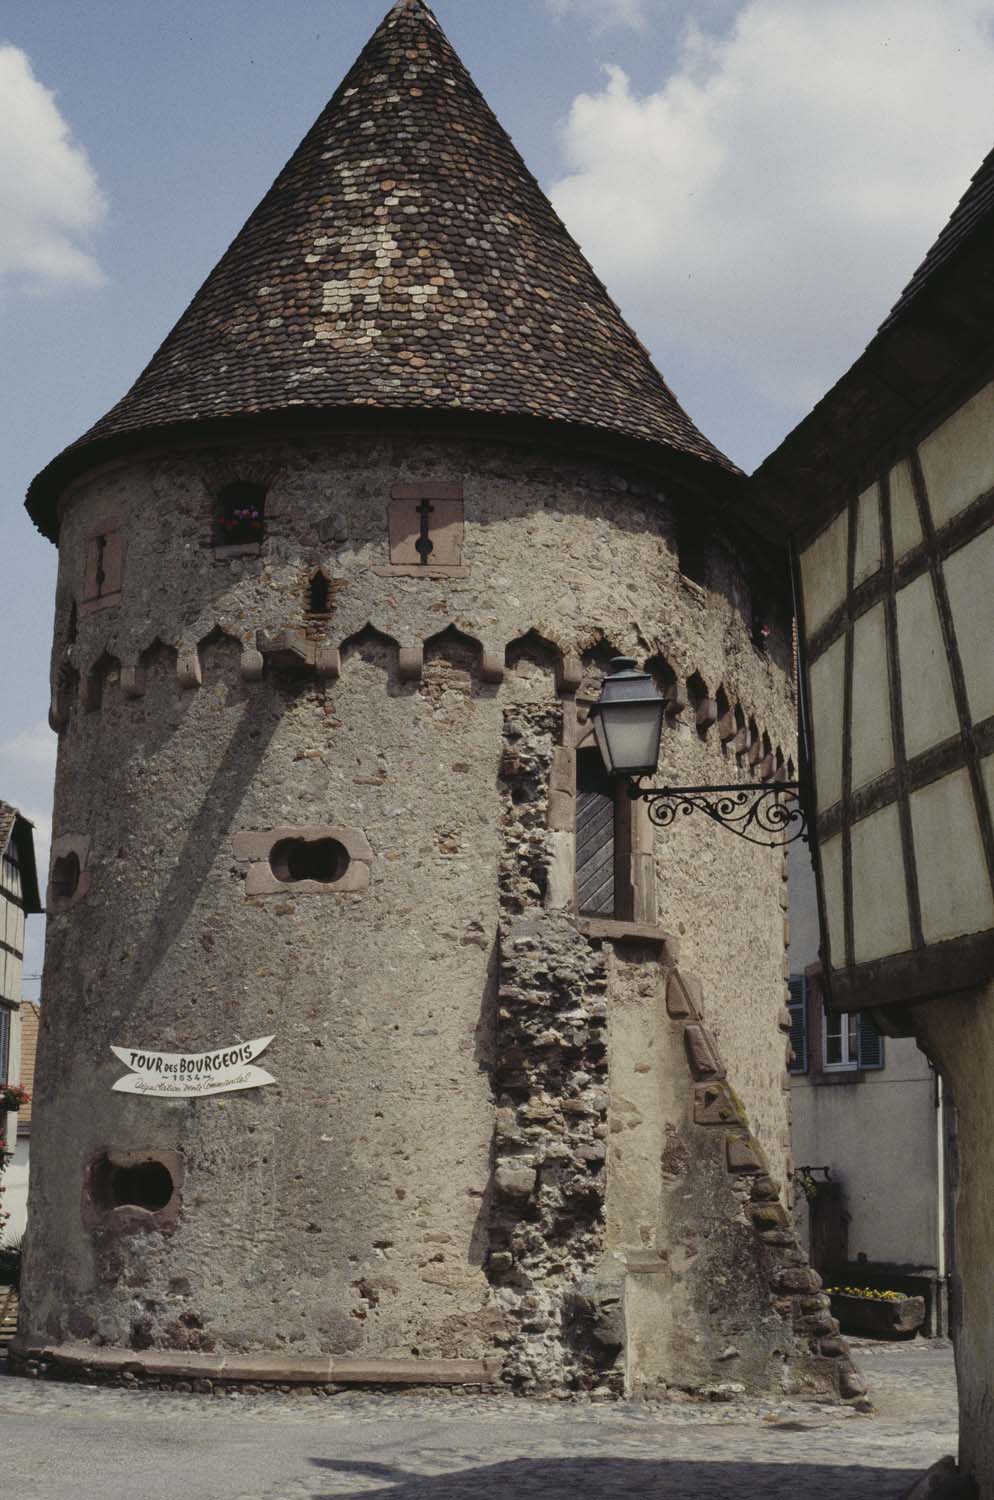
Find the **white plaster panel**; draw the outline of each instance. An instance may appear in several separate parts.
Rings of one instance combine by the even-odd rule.
[[[994,927],[994,905],[968,773],[960,770],[911,794],[910,804],[925,940],[931,943]]]
[[[994,528],[989,528],[974,540],[951,555],[944,564],[944,572],[966,685],[972,720],[977,722],[994,714]]]
[[[988,385],[956,411],[920,444],[920,458],[933,520],[937,530],[980,495],[994,487],[994,386]]]
[[[881,602],[856,621],[854,629],[853,687],[852,708],[852,786],[857,789],[890,769],[894,761],[890,706],[885,610]]]
[[[842,794],[842,710],[844,687],[845,643],[841,637],[812,664],[809,675],[812,719],[815,752],[817,804],[819,810],[825,810],[839,800]]]
[[[875,483],[860,496],[858,500],[854,565],[854,584],[858,585],[878,571],[882,564],[879,485]]]
[[[809,633],[818,629],[836,607],[842,603],[846,590],[848,519],[847,511],[843,510],[800,556],[806,627]]]
[[[925,573],[896,594],[898,647],[901,670],[901,685],[906,748],[910,758],[958,732],[959,723],[931,580]]]
[[[854,942],[854,959],[858,963],[908,951],[911,946],[910,923],[903,870],[899,812],[896,804],[892,804],[854,825],[851,831],[852,853]]]
[[[845,966],[845,947],[844,904],[842,870],[842,837],[838,835],[820,845],[820,857],[825,909],[832,963],[832,967],[838,969]]]
[[[980,767],[986,791],[989,806],[994,812],[994,755],[987,757],[980,762]]]
[[[889,479],[891,525],[894,560],[899,560],[921,542],[923,537],[909,460],[903,459],[891,469]]]

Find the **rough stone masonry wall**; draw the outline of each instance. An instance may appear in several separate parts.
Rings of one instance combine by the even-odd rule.
[[[500,959],[495,1081],[498,1096],[494,1215],[486,1267],[504,1316],[504,1377],[518,1390],[649,1394],[753,1391],[832,1392],[858,1397],[865,1388],[805,1254],[788,1226],[781,1181],[775,1179],[705,1020],[701,985],[675,968],[675,944],[585,937],[571,914],[549,908],[549,873],[555,846],[549,830],[549,789],[555,752],[563,737],[563,709],[556,704],[518,703],[504,712]]]
[[[487,1269],[506,1319],[504,1378],[520,1391],[622,1389],[622,1372],[615,1363],[624,1338],[620,1316],[606,1316],[585,1297],[603,1254],[608,1087],[606,954],[594,952],[566,913],[545,910],[549,866],[548,793],[553,755],[562,738],[562,706],[520,704],[506,709],[501,770],[503,807],[502,826],[500,956],[495,1081],[497,1095],[494,1220]]]
[[[602,1153],[609,1138],[637,1141],[629,1078],[605,1078],[604,1037],[626,987],[614,948],[577,930],[566,906],[549,909],[546,856],[569,835],[546,827],[550,756],[576,733],[573,695],[589,665],[619,651],[664,658],[674,712],[666,743],[770,778],[790,753],[792,728],[785,639],[761,654],[750,642],[748,589],[732,559],[716,554],[710,591],[680,577],[667,495],[644,477],[547,453],[383,436],[159,455],[89,476],[66,499],[52,677],[60,743],[54,833],[84,850],[86,891],[50,921],[24,1330],[31,1338],[234,1354],[274,1349],[293,1357],[481,1358],[505,1340],[508,1376],[520,1389],[637,1385],[618,1334],[627,1276],[606,1210]],[[713,975],[729,1066],[742,1065],[746,1103],[775,1147],[784,1118],[779,1082],[778,870],[772,855],[750,872],[729,846],[704,843],[659,864],[659,911],[668,930],[725,933],[737,956]],[[112,1093],[111,1043],[190,1052],[273,1031],[274,1088],[228,1098],[157,1104]],[[368,886],[330,895],[249,893],[238,839],[315,821],[350,827],[369,847]],[[386,509],[395,483],[461,483],[466,499],[465,563],[460,576],[413,578],[387,570]],[[124,1236],[82,1221],[80,1204],[89,1160],[103,1149],[172,1152],[183,1187],[175,1216]],[[211,545],[212,493],[234,478],[268,483],[268,536],[258,555],[222,556]],[[123,530],[124,568],[120,602],[73,618],[90,532],[112,520]],[[336,587],[325,621],[306,619],[307,579],[319,565]],[[524,637],[544,638],[538,677],[514,662]],[[736,1010],[744,974],[751,1017]],[[490,1180],[496,1107],[498,1174]]]

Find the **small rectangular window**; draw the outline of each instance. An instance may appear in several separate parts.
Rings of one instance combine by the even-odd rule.
[[[859,1013],[838,1013],[824,1018],[824,1071],[854,1071],[860,1069],[879,1069],[884,1065],[882,1036],[869,1018]]]
[[[265,486],[254,482],[240,481],[227,484],[218,494],[215,508],[213,541],[215,549],[238,549],[244,553],[260,546],[266,535],[266,523],[265,510],[267,494]]]
[[[117,604],[120,599],[123,570],[123,536],[117,527],[109,527],[88,537],[87,541],[81,604],[85,612],[98,608]]]
[[[581,914],[615,916],[615,788],[604,766],[598,749],[586,749],[577,753],[576,834],[576,884],[578,908]]]
[[[388,509],[389,556],[390,567],[423,570],[428,577],[431,570],[461,568],[463,561],[464,526],[464,504],[460,485],[397,486]]]
[[[577,908],[580,914],[629,921],[633,919],[635,899],[632,864],[632,822],[635,805],[623,784],[608,775],[598,747],[579,749],[576,758],[575,834],[576,844],[575,868]]]

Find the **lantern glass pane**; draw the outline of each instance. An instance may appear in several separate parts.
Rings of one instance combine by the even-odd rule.
[[[663,702],[643,701],[637,701],[604,704],[600,713],[595,716],[595,730],[606,766],[614,774],[649,774],[655,771],[658,761],[662,724]]]

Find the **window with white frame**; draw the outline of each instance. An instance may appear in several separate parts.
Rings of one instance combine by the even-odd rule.
[[[823,1017],[823,1068],[825,1072],[879,1069],[884,1066],[883,1038],[870,1019],[862,1013],[834,1013]]]

